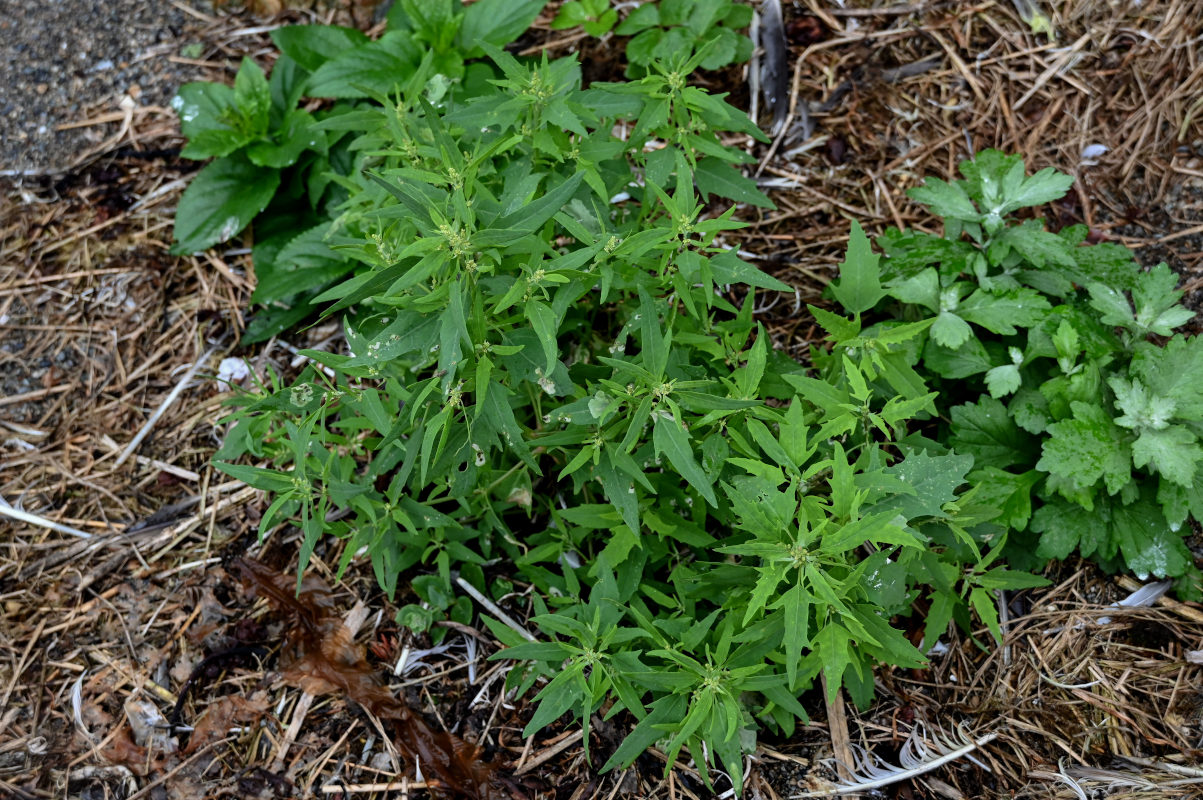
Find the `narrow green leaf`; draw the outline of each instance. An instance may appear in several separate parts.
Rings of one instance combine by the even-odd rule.
[[[717,507],[717,501],[710,479],[696,462],[688,435],[674,419],[658,412],[655,416],[653,439],[656,452],[667,456],[670,463],[683,478],[706,499],[710,506]]]

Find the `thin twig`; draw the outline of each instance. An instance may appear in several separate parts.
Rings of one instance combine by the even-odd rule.
[[[92,534],[67,526],[49,520],[14,507],[0,495],[0,515],[6,516],[15,519],[37,526],[46,528],[70,535],[85,539],[92,539]]]
[[[461,577],[457,577],[456,581],[458,585],[500,621],[515,631],[524,638],[531,642],[539,641],[531,634],[508,615],[503,610]]]
[[[118,457],[114,464],[114,468],[119,467],[125,462],[158,421],[165,411],[171,406],[184,390],[199,369],[218,348],[212,346],[202,357],[192,364],[178,383],[142,427]]]

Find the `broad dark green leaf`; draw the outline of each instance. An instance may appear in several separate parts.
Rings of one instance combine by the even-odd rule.
[[[466,8],[459,32],[458,41],[465,58],[484,56],[483,42],[500,48],[514,41],[527,30],[546,4],[547,0],[479,0]]]
[[[324,25],[293,25],[275,29],[270,34],[273,41],[280,50],[291,58],[304,69],[310,72],[316,71],[328,61],[346,51],[368,43],[368,37],[358,30],[344,27]]]
[[[895,476],[912,489],[914,493],[897,494],[863,510],[863,514],[874,514],[893,511],[902,515],[909,520],[919,517],[944,517],[943,505],[956,499],[956,489],[965,483],[965,479],[975,461],[971,455],[953,455],[934,456],[921,452],[913,452],[897,465],[886,468],[885,472]]]
[[[345,50],[324,64],[313,73],[307,86],[307,94],[316,97],[339,98],[362,98],[376,96],[386,96],[395,92],[410,79],[422,59],[423,51],[407,32],[393,31],[387,33],[378,41]]]
[[[270,202],[280,181],[279,171],[254,166],[241,154],[215,160],[195,176],[182,196],[178,205],[172,252],[179,255],[195,253],[230,239],[242,231]]]
[[[951,430],[950,443],[958,452],[973,455],[976,467],[991,466],[1001,470],[1017,464],[1028,464],[1036,457],[1031,438],[1017,428],[1002,401],[983,394],[976,403],[956,406],[951,409]]]

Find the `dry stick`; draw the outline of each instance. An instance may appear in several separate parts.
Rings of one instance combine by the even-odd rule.
[[[67,526],[57,523],[47,519],[16,508],[7,502],[4,498],[0,495],[0,515],[19,520],[27,523],[85,539],[92,539],[92,534]]]
[[[842,689],[838,686],[833,699],[828,689],[826,674],[822,681],[826,701],[829,731],[833,749],[837,762],[837,772],[843,782],[850,783],[856,780],[854,772],[856,761],[851,747],[843,698]]]
[[[421,790],[440,787],[442,784],[431,784],[424,781],[411,781],[406,779],[397,782],[362,784],[331,784],[323,786],[320,791],[324,794],[345,793],[372,793],[377,792],[400,791],[404,794],[411,789]]]
[[[212,347],[188,369],[184,376],[177,384],[118,457],[114,464],[114,468],[119,467],[125,462],[169,407],[175,402],[199,369],[209,358],[216,351],[216,347]]]
[[[139,455],[134,458],[140,465],[150,466],[179,478],[196,483],[200,481],[200,475],[193,471],[158,460]],[[113,451],[120,451],[120,446],[107,434],[103,434],[100,440],[101,444]]]
[[[880,8],[830,8],[826,10],[834,17],[860,17],[883,16],[907,16],[920,13],[926,10],[926,3],[917,4],[906,3],[898,5]]]
[[[531,634],[514,620],[499,607],[469,583],[461,577],[456,577],[456,583],[474,599],[499,620],[530,642],[538,641],[536,637]]]
[[[544,750],[516,770],[513,775],[518,776],[526,773],[549,760],[564,750],[580,741],[583,737],[583,730],[577,730],[554,745]]]
[[[64,384],[48,388],[37,390],[21,394],[0,398],[0,406],[9,405],[23,402],[40,398],[47,395],[64,392],[74,388],[74,384]]]

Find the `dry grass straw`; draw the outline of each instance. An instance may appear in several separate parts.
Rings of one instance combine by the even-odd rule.
[[[947,728],[964,721],[977,735],[997,731],[1000,738],[979,754],[994,774],[963,766],[942,775],[967,797],[1076,797],[1057,773],[1090,774],[1092,770],[1108,770],[1131,779],[1158,774],[1163,798],[1198,797],[1198,784],[1172,785],[1165,776],[1177,769],[1190,772],[1203,749],[1203,694],[1200,690],[1200,666],[1186,662],[1185,651],[1203,640],[1203,625],[1194,606],[1175,603],[1144,609],[1117,609],[1106,602],[1128,594],[1088,565],[1055,587],[1023,597],[1027,612],[1007,622],[1005,647],[994,647],[984,629],[974,632],[985,648],[965,635],[953,632],[947,653],[933,656],[930,671],[889,674],[886,678],[887,697],[858,722],[869,743],[893,741],[898,735],[899,721],[917,718]]]

